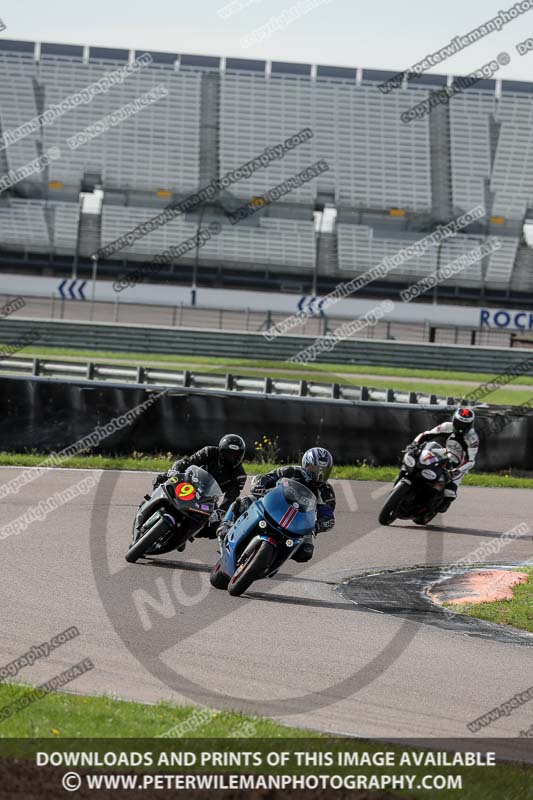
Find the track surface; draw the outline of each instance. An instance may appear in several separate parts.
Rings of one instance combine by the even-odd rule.
[[[2,572],[0,594],[3,622],[0,637],[0,666],[75,624],[82,634],[18,674],[17,680],[38,685],[88,655],[97,667],[71,684],[72,691],[109,694],[148,701],[170,699],[268,714],[290,724],[367,737],[471,737],[466,724],[533,685],[532,648],[479,638],[360,607],[335,590],[339,583],[370,570],[452,562],[532,516],[529,490],[463,488],[453,510],[446,515],[446,526],[423,529],[403,522],[387,528],[377,526],[377,514],[388,487],[380,483],[337,481],[338,521],[335,532],[319,537],[315,559],[307,566],[288,562],[276,578],[255,584],[248,597],[234,598],[208,587],[208,571],[216,557],[214,542],[199,540],[185,551],[129,566],[123,561],[135,508],[152,481],[148,473],[101,473],[98,488],[58,509],[20,534],[0,541]],[[23,513],[27,508],[94,472],[57,469],[49,472],[3,503],[3,525]],[[478,736],[516,737],[533,723],[533,700],[483,730]],[[533,557],[533,543],[530,535],[507,544],[491,563],[516,563]],[[20,469],[1,468],[0,484],[14,477]]]

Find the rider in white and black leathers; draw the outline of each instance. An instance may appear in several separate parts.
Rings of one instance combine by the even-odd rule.
[[[229,509],[217,532],[218,539],[222,542],[227,532],[239,516],[246,511],[253,502],[274,487],[280,478],[287,478],[298,481],[312,491],[317,499],[317,519],[314,534],[333,529],[335,522],[334,513],[336,502],[334,489],[328,480],[333,466],[333,459],[329,451],[324,448],[315,447],[307,451],[302,458],[302,466],[291,466],[281,467],[263,475],[255,477],[252,482],[251,495],[237,499]],[[300,563],[308,561],[312,558],[314,552],[313,535],[309,534],[294,554],[293,559]]]
[[[479,440],[474,427],[475,415],[472,409],[465,407],[461,407],[454,414],[452,420],[441,424],[430,430],[420,433],[414,440],[410,448],[417,449],[421,445],[429,441],[435,441],[450,449],[455,449],[452,442],[458,442],[462,449],[462,457],[458,466],[454,469],[453,478],[445,487],[441,504],[438,510],[442,513],[448,510],[452,502],[456,499],[458,487],[465,476],[474,466],[479,446]]]

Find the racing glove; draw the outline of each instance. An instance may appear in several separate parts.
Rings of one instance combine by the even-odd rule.
[[[255,498],[259,498],[264,496],[267,492],[272,487],[268,485],[269,482],[266,476],[256,476],[252,481],[250,491],[251,495]]]
[[[215,509],[210,516],[208,522],[209,525],[216,525],[220,524],[223,520],[225,516],[226,512],[222,509]]]
[[[332,529],[335,524],[335,518],[333,509],[328,504],[318,506],[317,515],[317,520],[315,526],[315,533],[323,532]]]

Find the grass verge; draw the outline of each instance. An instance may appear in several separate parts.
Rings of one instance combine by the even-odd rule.
[[[69,468],[92,469],[112,469],[157,472],[166,471],[175,456],[169,453],[156,456],[145,456],[139,453],[132,456],[107,456],[99,455],[77,456],[65,461],[64,465]],[[333,479],[367,480],[372,481],[393,482],[398,474],[398,466],[386,466],[376,467],[362,464],[340,466],[334,467]],[[533,488],[533,478],[505,473],[469,473],[461,485],[502,488]],[[0,452],[0,466],[24,466],[33,467],[41,465],[47,458],[46,454]],[[244,465],[248,475],[262,474],[276,468],[278,464],[268,463],[248,462]]]
[[[499,763],[492,767],[423,766],[418,769],[413,765],[398,767],[405,753],[422,751],[418,748],[350,738],[332,738],[317,732],[280,725],[272,720],[225,711],[219,712],[188,706],[177,706],[167,702],[150,705],[98,696],[85,696],[58,692],[50,694],[1,723],[1,735],[5,740],[1,748],[3,756],[12,755],[35,762],[34,752],[76,751],[105,753],[146,752],[153,753],[153,764],[160,764],[158,753],[181,750],[176,738],[187,737],[187,753],[197,753],[223,750],[261,753],[265,765],[267,752],[314,752],[374,754],[382,758],[384,751],[394,754],[395,767],[364,764],[356,770],[359,775],[414,775],[414,788],[407,790],[387,789],[391,795],[427,799],[436,797],[431,782],[425,791],[420,784],[423,777],[438,776],[461,777],[460,796],[468,800],[498,800],[502,798],[525,797],[533,772],[531,767],[519,764]],[[208,765],[199,771],[205,773],[236,772],[317,774],[317,768],[308,766],[298,769],[282,767],[222,768]],[[27,694],[31,689],[17,684],[0,684],[0,707],[4,706]],[[335,766],[320,769],[320,773],[354,775],[354,766]],[[438,796],[442,800],[455,800],[458,788],[446,787],[440,782]],[[140,771],[190,773],[188,767],[151,767]],[[281,738],[286,741],[282,747],[270,740]],[[105,772],[111,774],[116,770],[107,768]],[[108,740],[117,739],[116,746]]]
[[[175,736],[193,738],[248,736],[269,738],[274,737],[318,736],[320,734],[280,725],[266,718],[253,717],[227,711],[215,711],[199,714],[200,708],[193,706],[179,706],[168,702],[146,705],[138,702],[119,700],[106,696],[86,696],[62,692],[53,692],[0,723],[0,738],[52,737],[65,738],[146,738],[159,737],[177,726],[184,726],[175,732]],[[8,705],[31,692],[31,687],[13,683],[1,683],[0,688],[0,708]]]
[[[513,599],[479,604],[445,604],[457,612],[475,617],[490,622],[509,625],[521,629],[533,632],[533,568],[525,568],[519,567],[518,571],[528,573],[528,582],[513,587]]]

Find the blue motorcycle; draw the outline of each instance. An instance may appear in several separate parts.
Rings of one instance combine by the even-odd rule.
[[[283,478],[262,498],[257,500],[238,518],[225,537],[220,558],[212,570],[210,577],[211,585],[218,589],[225,589],[233,596],[241,596],[256,580],[271,576],[277,572],[282,564],[297,551],[306,537],[314,532],[316,518],[317,502],[313,493],[306,487],[294,480]]]

